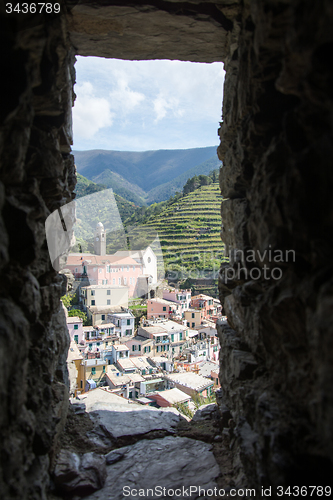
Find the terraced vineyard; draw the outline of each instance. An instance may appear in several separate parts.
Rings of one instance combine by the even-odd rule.
[[[218,270],[221,262],[224,258],[224,247],[220,237],[221,218],[220,213],[221,196],[218,182],[199,188],[181,198],[175,203],[165,208],[160,214],[150,218],[140,229],[151,230],[158,233],[163,253],[165,268],[170,279],[203,278],[209,278],[216,279]]]

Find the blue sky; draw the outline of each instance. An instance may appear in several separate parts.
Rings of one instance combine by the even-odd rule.
[[[77,97],[73,111],[74,150],[104,149],[126,151],[140,151],[164,149],[183,149],[219,145],[217,131],[221,117],[224,72],[222,63],[207,64],[165,60],[147,61],[128,61],[90,57],[78,57],[76,64],[76,84],[74,89]]]

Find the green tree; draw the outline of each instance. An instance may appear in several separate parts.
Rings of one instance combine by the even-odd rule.
[[[75,296],[67,295],[63,295],[65,296],[61,297],[61,300],[66,308],[69,309],[73,301],[74,297]]]
[[[90,322],[89,321],[87,318],[87,314],[82,311],[78,309],[73,309],[68,312],[68,316],[71,317],[77,316],[78,317],[83,319],[83,326],[88,326]]]

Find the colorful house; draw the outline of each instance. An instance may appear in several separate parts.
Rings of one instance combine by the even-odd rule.
[[[83,319],[75,316],[71,316],[73,317],[68,316],[66,320],[67,326],[71,341],[75,341],[77,343],[75,344],[84,343],[85,337],[83,329]]]

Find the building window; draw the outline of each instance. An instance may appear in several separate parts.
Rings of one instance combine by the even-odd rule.
[[[179,339],[182,340],[182,332],[180,332],[179,335]]]
[[[127,266],[127,272],[129,272],[129,266]]]
[[[105,318],[105,316],[106,315],[102,314],[101,318],[104,322]]]
[[[102,269],[100,267],[99,269],[99,273],[102,273]]]
[[[190,323],[188,322],[187,321],[187,326],[190,327]]]
[[[174,342],[174,334],[171,334],[171,342]]]
[[[94,306],[95,304],[95,300],[91,300],[91,305]]]
[[[138,350],[141,351],[141,345],[138,345]]]
[[[103,364],[103,373],[105,373],[105,366]]]
[[[91,290],[91,296],[95,296],[95,291],[93,290]]]
[[[118,284],[121,285],[121,278],[118,278]]]
[[[130,286],[132,283],[132,278],[130,278]]]
[[[195,318],[195,313],[192,313],[192,318]]]
[[[127,325],[130,325],[130,319],[127,319]]]
[[[135,271],[135,265],[133,265],[133,271]]]
[[[96,368],[94,367],[92,367],[92,375],[96,375]]]
[[[123,272],[124,271],[124,267],[122,265],[121,267],[121,271]]]
[[[166,307],[163,307],[163,311],[166,311]]]
[[[97,346],[100,346],[100,342],[97,342]]]
[[[124,281],[125,286],[127,283],[127,278],[125,276]]]
[[[78,345],[78,335],[74,335],[74,340]]]
[[[83,386],[83,382],[81,379],[80,383],[80,387],[82,390]]]
[[[192,327],[195,327],[195,323],[193,321],[192,323]]]
[[[78,330],[78,325],[76,324],[74,324],[74,330]]]
[[[107,300],[107,305],[110,305],[110,299]]]
[[[136,346],[134,345],[132,345],[132,351],[134,352],[136,350]]]
[[[127,329],[126,331],[126,335],[131,335],[132,334],[132,330],[131,329]]]
[[[111,291],[109,290],[107,290],[107,295],[110,295],[111,293]]]
[[[116,281],[115,278],[113,278],[113,284],[114,286]]]

